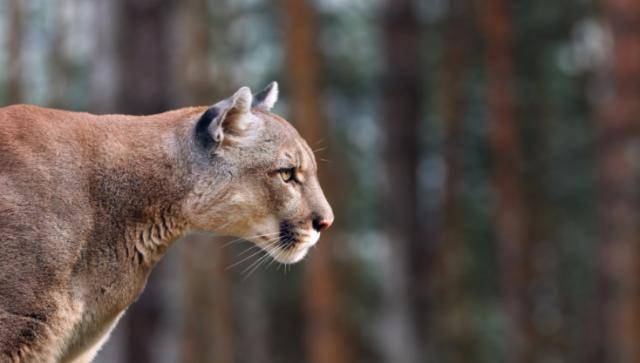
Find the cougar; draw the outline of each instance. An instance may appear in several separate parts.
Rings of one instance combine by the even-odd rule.
[[[280,263],[294,263],[302,259],[318,240],[320,233],[332,224],[334,217],[317,179],[317,167],[312,150],[289,123],[270,111],[279,96],[276,82],[254,96],[247,87],[243,87],[230,97],[209,107],[190,107],[149,116],[97,115],[21,105],[0,108],[0,362],[88,362],[92,360],[125,310],[140,294],[152,269],[173,242],[191,231],[202,230],[249,239]]]

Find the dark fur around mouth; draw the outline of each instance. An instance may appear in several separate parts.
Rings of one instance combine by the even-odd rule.
[[[295,230],[295,226],[291,223],[287,221],[280,222],[279,235],[280,239],[279,240],[279,245],[286,250],[293,248],[297,244],[299,240],[299,234]]]

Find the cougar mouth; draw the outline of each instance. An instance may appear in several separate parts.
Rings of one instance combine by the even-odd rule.
[[[306,230],[286,221],[280,222],[278,238],[277,242],[273,245],[268,245],[263,247],[273,258],[279,262],[287,264],[290,263],[296,263],[305,257],[309,249],[317,243],[320,233],[312,229]]]
[[[295,248],[295,246],[299,244],[301,240],[305,235],[304,232],[299,231],[292,223],[286,221],[280,222],[279,235],[279,247],[286,251]]]

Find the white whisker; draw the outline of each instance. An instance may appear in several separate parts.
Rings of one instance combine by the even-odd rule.
[[[269,253],[265,251],[265,255],[258,259],[255,263],[248,267],[242,272],[244,274],[248,269],[249,271],[244,278],[245,280],[255,271],[260,267],[260,265],[270,257]],[[252,269],[250,268],[254,266]]]
[[[255,244],[243,251],[238,254],[237,257],[239,257],[243,255],[249,251],[255,249],[261,249],[263,248],[256,244]],[[277,239],[273,239],[267,240],[266,245],[264,246],[269,246],[278,241],[279,239],[279,238]]]
[[[279,232],[271,232],[273,233],[260,234],[252,236],[245,237],[241,237],[228,242],[222,245],[224,246],[221,247],[225,247],[232,244],[242,241],[252,241],[252,239],[263,237],[267,237],[275,235],[281,233]]]
[[[257,255],[264,249],[278,242],[279,238],[268,242],[269,243],[262,248],[261,247],[256,245],[251,247],[244,251],[239,255],[241,255],[252,249],[257,248],[258,248],[258,251],[246,256],[239,261],[236,262],[226,268],[227,270],[242,263],[243,262]]]
[[[315,153],[328,149],[327,148],[326,146],[325,146],[323,147],[322,147],[315,149],[311,150]]]

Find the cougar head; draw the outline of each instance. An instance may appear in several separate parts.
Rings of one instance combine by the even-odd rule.
[[[193,151],[197,156],[193,169],[194,187],[188,199],[189,220],[195,228],[212,231],[224,235],[242,237],[256,244],[281,263],[293,263],[301,260],[318,240],[321,232],[331,225],[334,218],[332,210],[324,195],[317,178],[317,167],[313,152],[305,141],[287,121],[270,111],[278,97],[278,86],[275,82],[254,96],[247,87],[240,88],[233,96],[217,103],[208,109],[195,121],[192,129]]]

